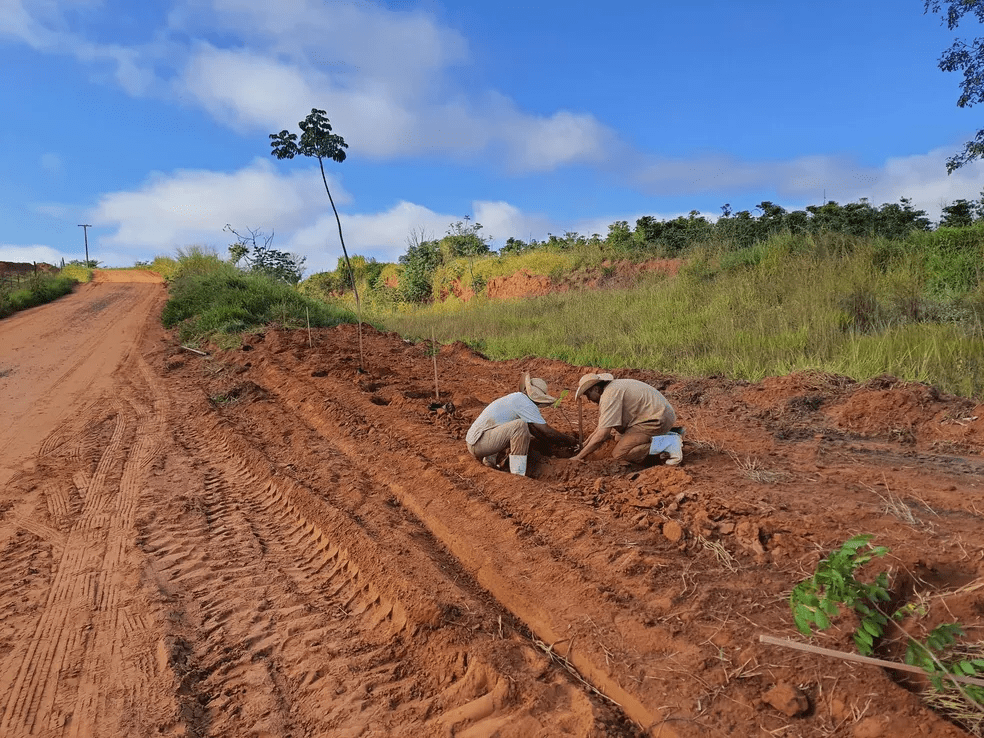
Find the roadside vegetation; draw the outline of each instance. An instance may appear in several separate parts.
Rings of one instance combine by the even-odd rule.
[[[18,311],[37,306],[50,302],[71,292],[77,282],[73,278],[59,274],[48,274],[41,272],[36,272],[28,277],[23,281],[11,282],[7,280],[0,280],[0,318],[6,317]]]
[[[908,240],[780,234],[744,249],[730,250],[709,242],[688,252],[678,277],[643,276],[635,286],[621,289],[571,291],[527,299],[436,303],[411,311],[395,310],[374,316],[378,322],[409,337],[464,341],[495,359],[536,355],[599,368],[635,367],[688,376],[723,375],[751,380],[803,370],[828,371],[862,380],[882,374],[933,384],[948,392],[969,396],[984,396],[984,292],[981,285],[984,229],[978,227],[914,234]]]
[[[304,296],[289,282],[276,279],[261,271],[247,271],[219,258],[214,252],[198,247],[180,249],[169,279],[169,298],[161,316],[165,327],[176,328],[181,342],[202,343],[209,340],[224,348],[238,345],[244,332],[264,330],[269,324],[285,328],[330,327],[345,322],[355,322],[355,314],[346,308]]]
[[[612,223],[607,236],[570,234],[528,244],[511,238],[496,254],[482,238],[479,224],[454,223],[443,238],[431,241],[412,233],[398,265],[352,258],[364,308],[372,321],[412,339],[462,340],[494,360],[534,355],[602,368],[636,367],[686,376],[722,375],[750,380],[804,370],[831,372],[862,380],[883,374],[929,383],[947,392],[970,397],[984,397],[984,203],[960,200],[945,208],[938,228],[905,200],[876,208],[865,202],[842,205],[831,202],[791,213],[770,202],[760,203],[757,215],[724,207],[714,223],[697,213],[667,221],[639,218],[634,229],[625,222]],[[569,291],[519,299],[488,299],[489,282],[523,269]],[[313,275],[298,286],[302,291],[340,305],[351,303],[340,264],[337,271]],[[620,264],[663,258],[680,259],[680,274],[669,278],[654,272],[642,273],[630,287],[617,279]],[[590,279],[619,287],[579,290]]]

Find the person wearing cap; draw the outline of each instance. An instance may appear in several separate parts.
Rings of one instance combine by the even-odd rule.
[[[616,437],[616,444],[612,452],[612,458],[640,464],[650,455],[669,453],[668,465],[678,465],[682,460],[682,439],[679,434],[670,432],[676,420],[675,411],[665,397],[652,386],[634,379],[617,379],[609,373],[583,375],[574,398],[584,397],[599,405],[599,418],[597,428],[588,438],[579,452],[572,459],[582,461],[611,437]]]
[[[466,436],[467,447],[470,453],[489,467],[496,468],[496,456],[505,449],[509,448],[509,469],[513,474],[525,476],[530,442],[534,435],[550,443],[561,445],[576,446],[577,440],[549,426],[541,414],[539,407],[553,404],[557,400],[547,393],[547,384],[543,379],[530,377],[529,372],[522,376],[521,390],[497,399],[487,406],[471,426]]]

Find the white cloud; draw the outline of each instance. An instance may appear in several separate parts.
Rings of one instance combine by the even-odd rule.
[[[984,184],[984,162],[973,162],[948,175],[945,168],[945,162],[955,151],[940,148],[923,155],[893,158],[886,162],[877,180],[868,189],[857,196],[868,196],[874,204],[897,201],[902,196],[911,198],[916,208],[926,210],[932,218],[937,219],[942,205],[951,203],[957,199],[980,199]]]
[[[748,192],[775,193],[768,198],[782,197],[781,204],[788,209],[799,207],[790,201],[800,199],[803,205],[820,204],[826,199],[844,203],[866,198],[875,206],[896,202],[903,197],[911,198],[914,208],[926,210],[931,218],[938,219],[941,205],[959,198],[977,199],[984,188],[984,162],[973,162],[948,176],[944,162],[954,151],[940,147],[925,154],[890,158],[881,166],[862,165],[844,156],[808,156],[786,161],[742,161],[726,155],[713,155],[687,160],[646,160],[629,175],[629,180],[641,191],[654,195],[708,194],[719,193],[733,202]],[[756,203],[749,203],[740,209],[751,208]]]
[[[40,51],[70,54],[97,67],[109,61],[117,84],[132,96],[159,94],[198,105],[219,123],[240,131],[274,131],[292,127],[313,107],[325,109],[340,135],[347,136],[353,152],[379,159],[436,154],[506,166],[515,173],[546,171],[574,163],[600,163],[617,136],[590,114],[561,110],[544,116],[521,111],[511,99],[493,90],[470,90],[455,82],[456,67],[469,63],[467,40],[426,12],[392,10],[368,3],[325,3],[320,0],[295,0],[264,4],[251,0],[214,0],[209,6],[198,2],[175,3],[167,28],[160,28],[153,43],[127,47],[94,42],[69,29],[57,5],[6,0],[0,27]]]
[[[545,215],[532,213],[525,213],[515,206],[505,201],[475,201],[473,205],[474,221],[483,225],[480,236],[494,238],[497,245],[501,245],[510,237],[525,241],[535,238],[541,241],[547,232],[556,232],[557,223]]]
[[[508,108],[502,125],[496,125],[495,129],[500,131],[506,147],[511,169],[518,172],[537,171],[549,171],[561,166],[577,162],[599,164],[606,158],[606,149],[618,148],[617,139],[614,133],[599,123],[593,116],[560,111],[547,118],[529,116],[513,110],[511,104],[504,103]]]
[[[256,159],[250,166],[232,173],[191,170],[182,170],[170,175],[156,174],[138,191],[109,193],[103,196],[88,217],[93,225],[115,230],[102,241],[103,246],[117,249],[129,254],[172,253],[178,248],[193,244],[210,245],[218,244],[223,252],[231,237],[221,231],[227,223],[239,230],[252,227],[269,233],[272,228],[282,229],[290,233],[308,223],[326,208],[326,196],[313,184],[321,174],[308,168],[285,175],[278,174],[271,163],[264,159]],[[345,204],[350,198],[337,181],[328,177],[336,203]]]
[[[0,244],[0,261],[19,263],[44,263],[59,266],[63,257],[66,262],[76,259],[84,259],[84,253],[67,253],[45,245],[22,246],[7,244]]]
[[[853,202],[865,197],[875,206],[897,202],[903,197],[911,199],[913,207],[926,211],[931,219],[938,220],[942,206],[958,199],[979,199],[984,185],[984,162],[974,162],[948,175],[944,164],[953,151],[940,147],[925,154],[889,158],[882,166],[862,166],[847,159],[834,157],[812,157],[801,159],[773,168],[779,193],[787,197],[807,196],[806,204],[820,204],[824,198],[842,203]]]
[[[277,3],[261,3],[254,0],[214,0],[210,3],[188,0],[172,16],[172,24],[193,35],[200,35],[214,28],[239,35],[249,48],[260,49],[272,58],[287,59],[297,65],[328,69],[343,80],[361,77],[390,82],[392,95],[412,100],[432,88],[449,65],[465,63],[468,59],[467,42],[460,34],[440,24],[426,12],[393,10],[372,3],[328,2],[321,0],[283,0]]]
[[[279,130],[299,119],[307,112],[299,101],[316,99],[315,94],[301,70],[243,50],[222,50],[203,43],[190,58],[177,84],[180,90],[189,94],[212,116],[238,128],[262,128],[271,131]]]

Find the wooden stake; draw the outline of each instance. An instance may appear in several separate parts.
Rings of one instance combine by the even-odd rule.
[[[584,442],[583,425],[583,408],[582,401],[583,397],[578,397],[578,437],[579,443],[582,447]]]
[[[307,328],[309,339],[309,348],[313,347],[312,339],[310,321],[309,308],[310,307],[306,306]]]
[[[434,369],[435,393],[435,397],[437,401],[440,401],[438,380],[437,357],[437,349],[435,339],[434,329],[432,327],[432,353]]]
[[[927,676],[927,672],[920,667],[823,648],[786,639],[780,639],[765,635],[760,635],[760,642],[826,656],[837,658],[844,660]],[[984,679],[947,674],[942,676],[948,680],[979,686],[984,686]]]

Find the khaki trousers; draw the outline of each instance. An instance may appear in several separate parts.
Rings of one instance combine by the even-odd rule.
[[[478,459],[497,454],[508,447],[510,455],[527,456],[532,435],[527,422],[519,419],[486,430],[476,444],[468,444],[468,451]]]
[[[646,459],[653,436],[666,434],[672,427],[675,417],[671,415],[662,421],[648,421],[631,426],[622,434],[613,433],[617,441],[612,453],[612,459],[640,463]]]

